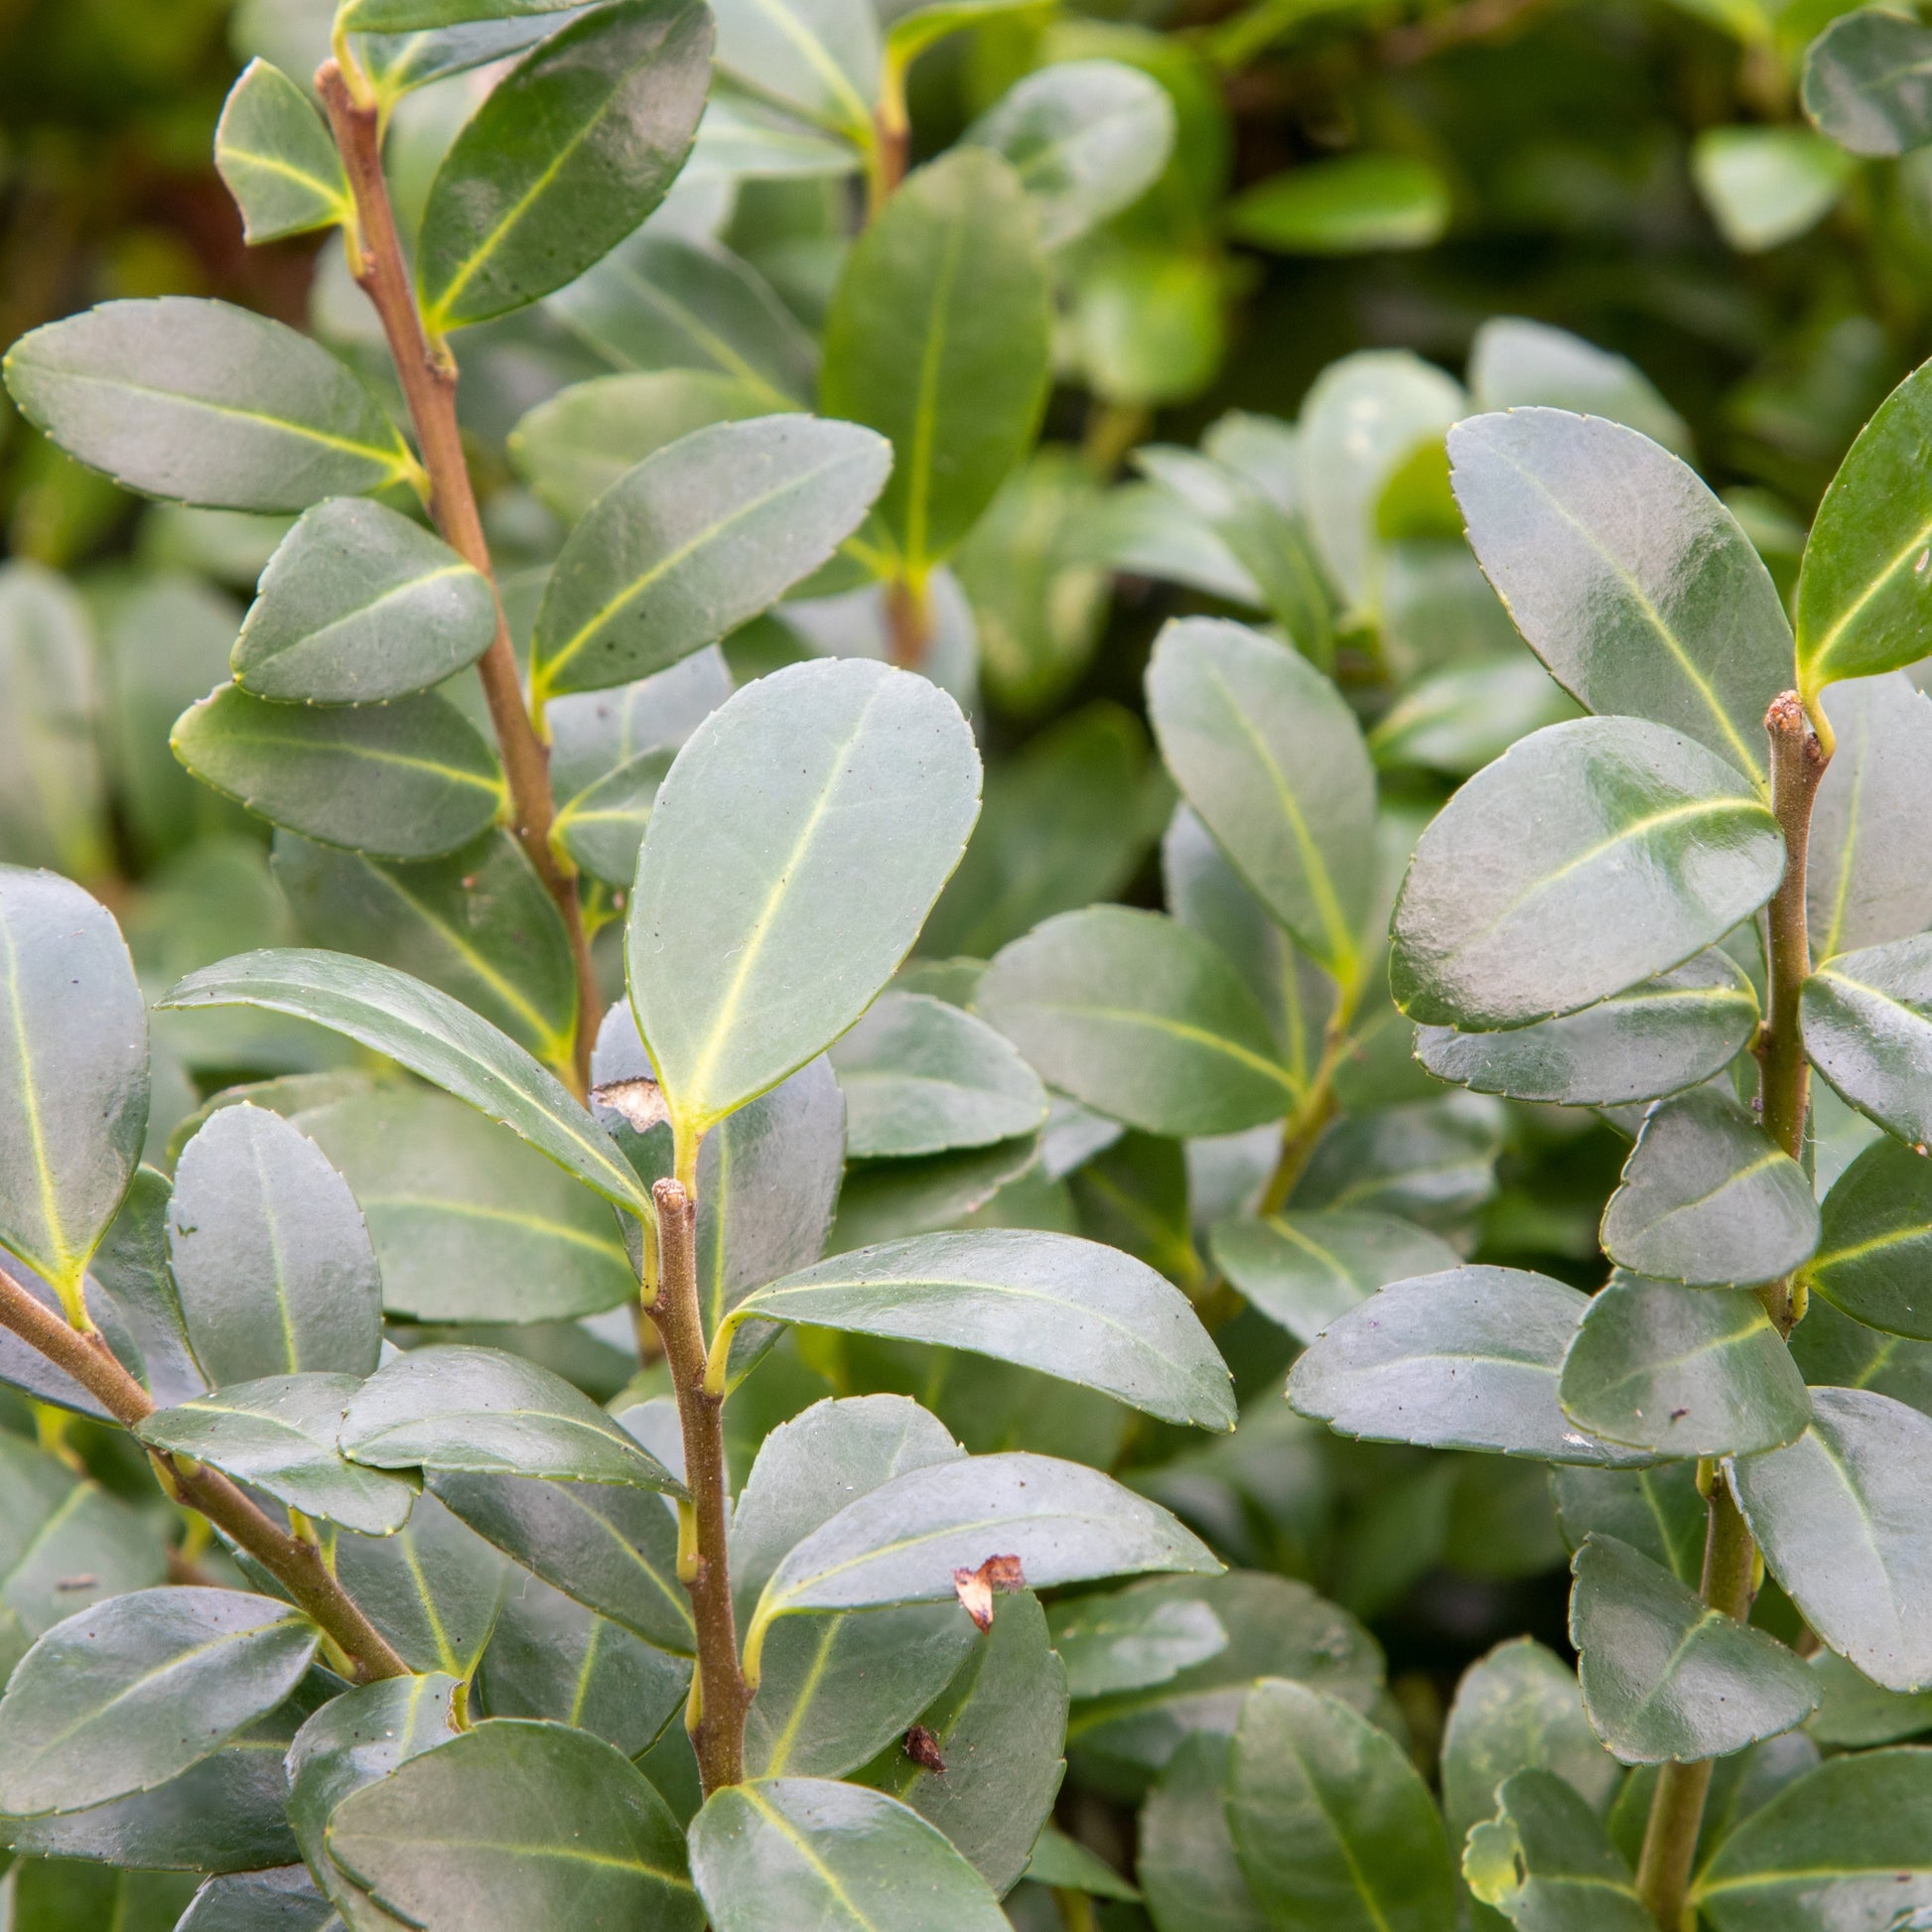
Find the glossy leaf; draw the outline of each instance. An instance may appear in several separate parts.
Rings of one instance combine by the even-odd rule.
[[[709,81],[712,35],[708,10],[690,0],[623,0],[585,12],[534,48],[495,87],[455,140],[430,189],[416,254],[416,276],[426,324],[436,335],[508,313],[564,286],[627,236],[660,202],[691,149]]]
[[[741,691],[692,736],[660,790],[643,847],[628,916],[626,957],[633,1009],[674,1119],[686,1134],[698,1133],[810,1060],[859,1017],[904,956],[963,848],[978,808],[979,763],[968,727],[953,701],[919,678],[862,659],[793,665]]]
[[[1753,1036],[1760,1017],[1756,995],[1745,973],[1721,948],[1713,947],[1673,970],[1571,1015],[1500,1033],[1463,1034],[1443,1026],[1417,1029],[1416,1058],[1433,1075],[1483,1092],[1562,1105],[1614,1106],[1674,1093],[1700,1085],[1732,1061]]]
[[[1169,917],[1119,906],[1095,906],[1053,917],[999,953],[975,990],[974,1010],[1008,1035],[1041,1076],[1085,1105],[1145,1131],[1178,1138],[1231,1132],[1282,1117],[1299,1098],[1299,1083],[1282,1063],[1266,1018],[1236,971],[1210,942]]]
[[[1680,1457],[1743,1453],[1793,1443],[1804,1433],[1812,1415],[1801,1375],[1756,1294],[1746,1289],[1694,1290],[1619,1273],[1593,1298],[1564,1361],[1560,1392],[1565,1411],[1580,1427],[1601,1439]]]
[[[1896,156],[1932,141],[1932,38],[1916,21],[1869,6],[1833,20],[1807,52],[1803,80],[1803,105],[1817,126],[1841,146],[1860,156]]]
[[[641,1183],[609,1137],[556,1079],[511,1041],[457,1001],[392,969],[318,951],[290,950],[254,953],[187,977],[162,1004],[190,1008],[237,1005],[258,1006],[316,1021],[390,1057],[504,1125],[612,1202],[648,1216],[654,1211]]]
[[[691,1867],[716,1932],[777,1932],[806,1923],[830,1932],[864,1932],[890,1924],[896,1932],[1006,1932],[1007,1922],[989,1885],[942,1834],[907,1806],[882,1793],[823,1780],[780,1778],[730,1785],[713,1794],[690,1829]]]
[[[1814,1389],[1811,1430],[1792,1447],[1738,1459],[1732,1466],[1732,1487],[1768,1566],[1818,1636],[1875,1682],[1896,1691],[1913,1692],[1932,1684],[1932,1572],[1927,1555],[1928,1501],[1913,1473],[1916,1458],[1932,1446],[1932,1420],[1898,1402],[1867,1391]]]
[[[1443,237],[1450,214],[1449,185],[1431,162],[1409,155],[1361,153],[1308,163],[1255,184],[1236,197],[1228,208],[1229,231],[1238,239],[1282,255],[1328,256],[1427,247]]]
[[[1558,1462],[1616,1466],[1648,1460],[1643,1453],[1590,1439],[1566,1417],[1558,1401],[1558,1381],[1566,1351],[1590,1304],[1589,1297],[1528,1270],[1466,1267],[1395,1284],[1333,1320],[1295,1364],[1287,1391],[1293,1408],[1345,1434],[1371,1440],[1496,1451]]]
[[[1395,910],[1390,980],[1399,1006],[1418,1021],[1489,1031],[1574,1012],[1671,969],[1717,940],[1770,897],[1783,871],[1783,840],[1749,781],[1698,744],[1654,724],[1620,716],[1553,726],[1523,741],[1461,788],[1422,837]]]
[[[1164,628],[1147,675],[1150,711],[1165,759],[1191,804],[1267,907],[1309,953],[1342,981],[1355,976],[1361,929],[1373,886],[1374,778],[1354,717],[1334,687],[1295,651],[1243,627],[1210,620],[1182,620]]]
[[[892,439],[896,463],[877,515],[904,569],[918,582],[961,541],[1034,441],[1045,399],[1049,356],[1048,278],[1021,183],[1006,162],[983,148],[960,147],[912,174],[855,243],[828,316],[820,400],[824,413],[866,425]]]
[[[1444,1240],[1397,1215],[1338,1209],[1275,1214],[1259,1220],[1239,1219],[1219,1223],[1212,1235],[1214,1260],[1241,1295],[1306,1346],[1338,1317],[1390,1283],[1454,1269],[1459,1259]]]
[[[550,1724],[498,1719],[413,1757],[345,1797],[330,1816],[326,1837],[330,1855],[381,1904],[429,1932],[513,1932],[575,1916],[592,1923],[648,1923],[671,1932],[698,1932],[704,1917],[687,1875],[678,1824],[653,1786],[617,1749],[589,1733]]]
[[[245,241],[252,244],[335,225],[349,216],[350,201],[342,163],[326,124],[305,92],[277,68],[259,59],[250,62],[230,90],[214,134],[214,162],[242,214]]]
[[[905,1157],[987,1145],[1037,1129],[1046,1118],[1047,1096],[1037,1077],[1002,1035],[958,1008],[921,994],[887,992],[829,1053],[846,1102],[848,1154],[854,1157]]]
[[[343,1923],[329,1898],[317,1889],[306,1868],[298,1865],[212,1877],[197,1891],[188,1911],[181,1919],[176,1932],[341,1932]]]
[[[136,1432],[149,1446],[209,1464],[308,1515],[360,1533],[379,1535],[398,1529],[407,1518],[415,1495],[411,1482],[345,1461],[336,1444],[345,1409],[361,1385],[357,1376],[309,1372],[232,1384],[179,1407],[157,1411]]]
[[[1100,59],[1057,62],[1023,77],[969,127],[960,141],[1000,152],[1013,167],[1035,211],[1042,243],[1049,249],[1064,246],[1131,204],[1163,173],[1175,139],[1175,114],[1170,95],[1154,78],[1125,64]]]
[[[499,1350],[463,1346],[432,1346],[416,1350],[388,1364],[363,1385],[345,1411],[339,1439],[344,1455],[366,1466],[542,1477],[552,1480],[615,1483],[674,1493],[681,1487],[668,1470],[569,1382],[534,1362]]]
[[[1462,1869],[1477,1898],[1505,1914],[1513,1924],[1539,1932],[1649,1932],[1655,1921],[1637,1893],[1630,1872],[1591,1808],[1562,1780],[1548,1771],[1531,1767],[1508,1779],[1496,1795],[1500,1815],[1470,1832]]]
[[[1267,1932],[1270,1923],[1253,1898],[1239,1864],[1227,1817],[1225,1797],[1233,1738],[1213,1731],[1191,1731],[1182,1738],[1143,1806],[1139,1817],[1137,1873],[1149,1914],[1160,1932]]]
[[[1226,1808],[1238,1859],[1257,1901],[1278,1932],[1441,1932],[1454,1923],[1453,1867],[1435,1803],[1400,1744],[1338,1701],[1286,1680],[1265,1680],[1248,1693],[1232,1756]]]
[[[1183,1297],[1153,1270],[1112,1248],[1069,1236],[1017,1229],[987,1229],[966,1233],[929,1235],[842,1256],[751,1294],[732,1311],[731,1323],[770,1319],[946,1344],[1017,1362],[1102,1391],[1172,1422],[1230,1429],[1236,1419],[1227,1371]],[[730,1326],[714,1347],[714,1361],[723,1362]]]
[[[628,471],[590,507],[558,558],[537,617],[532,659],[532,686],[539,695],[603,688],[646,676],[736,629],[824,563],[860,522],[885,483],[893,453],[883,439],[855,425],[790,415],[698,428]]]
[[[471,1531],[432,1494],[419,1495],[408,1522],[391,1536],[372,1538],[342,1532],[336,1541],[336,1569],[345,1587],[412,1670],[469,1678],[488,1642],[503,1594],[509,1569],[496,1552]]]
[[[272,556],[231,656],[236,681],[258,697],[339,706],[377,703],[425,690],[473,663],[490,643],[496,624],[496,603],[487,582],[443,542],[407,518],[366,499],[329,498],[305,512]]]
[[[1570,1638],[1580,1653],[1583,1694],[1591,1725],[1610,1750],[1625,1763],[1687,1762],[1727,1754],[1756,1739],[1793,1729],[1809,1716],[1819,1700],[1815,1678],[1804,1662],[1769,1635],[1706,1605],[1694,1590],[1614,1537],[1590,1536],[1577,1556],[1570,1618]]]
[[[53,874],[0,865],[0,986],[8,1023],[0,1026],[0,1243],[47,1277],[76,1307],[84,1271],[126,1194],[139,1162],[149,1108],[146,1015],[127,949],[110,914],[79,888]]]
[[[1476,555],[1528,641],[1562,684],[1593,712],[1643,718],[1694,738],[1766,790],[1769,776],[1762,719],[1772,699],[1794,682],[1790,631],[1771,578],[1735,520],[1686,465],[1631,428],[1562,410],[1520,408],[1459,423],[1449,437],[1452,483]]]
[[[344,364],[294,329],[226,304],[181,297],[108,303],[21,338],[5,356],[6,383],[23,412],[71,456],[139,492],[216,507],[266,511],[302,509],[326,496],[376,490],[413,474],[413,460],[375,398]]]
[[[134,1591],[69,1617],[41,1637],[16,1669],[0,1704],[0,1808],[13,1817],[74,1811],[161,1784],[209,1755],[237,1732],[280,1704],[306,1672],[321,1638],[315,1626],[286,1603],[227,1589],[171,1587]]]
[[[184,712],[169,740],[176,757],[203,781],[280,826],[331,843],[393,859],[422,859],[448,852],[478,837],[503,806],[503,780],[491,750],[460,711],[438,694],[426,693],[388,705],[327,708],[266,702],[230,684]]]
[[[1932,1258],[1932,1165],[1913,1150],[1885,1137],[1866,1149],[1841,1175],[1824,1202],[1819,1249],[1804,1272],[1810,1286],[1854,1319],[1891,1334],[1932,1340],[1932,1301],[1924,1293]]]
[[[1892,1134],[1915,1147],[1932,1141],[1932,937],[1919,936],[1843,955],[1819,969],[1806,983],[1801,1001],[1802,1030],[1811,1061],[1846,1101]]]

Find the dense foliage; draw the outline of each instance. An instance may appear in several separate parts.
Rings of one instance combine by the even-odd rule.
[[[1132,1932],[1889,1932],[1932,1921],[1931,710],[1924,695],[1932,436],[1932,30],[1874,10],[1285,4],[1123,18],[1023,0],[271,0],[5,11],[7,516],[0,608],[0,1809],[12,1932],[578,1932],[578,1928]]]

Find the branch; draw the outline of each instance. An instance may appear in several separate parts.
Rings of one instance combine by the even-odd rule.
[[[178,1493],[265,1568],[352,1663],[359,1682],[410,1674],[409,1669],[328,1569],[318,1549],[281,1529],[228,1478],[205,1465],[158,1450],[149,1451]],[[139,1382],[121,1365],[100,1333],[79,1333],[0,1267],[0,1322],[69,1376],[131,1432],[157,1407]]]
[[[661,1269],[657,1299],[648,1309],[661,1333],[679,1412],[695,1548],[680,1551],[680,1574],[692,1601],[698,1639],[691,1727],[705,1794],[743,1780],[746,1714],[754,1697],[741,1671],[727,1552],[730,1501],[722,1427],[723,1397],[705,1390],[707,1353],[697,1291],[695,1202],[678,1179],[655,1182]]]
[[[446,348],[429,343],[406,268],[383,170],[378,109],[355,99],[339,64],[331,59],[316,74],[352,194],[357,226],[349,238],[350,267],[382,323],[430,481],[430,512],[446,541],[495,589],[493,570],[464,450],[456,410],[457,367]],[[578,994],[576,1071],[580,1096],[588,1088],[590,1051],[601,1016],[601,1002],[573,873],[559,860],[550,840],[555,816],[547,753],[526,708],[511,638],[498,596],[496,632],[479,664],[508,788],[514,833],[561,913],[573,956]]]

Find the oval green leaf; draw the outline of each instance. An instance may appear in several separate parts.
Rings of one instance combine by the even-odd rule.
[[[1824,1201],[1819,1249],[1803,1273],[1810,1286],[1846,1314],[1887,1334],[1932,1341],[1932,1161],[1886,1137],[1866,1149],[1839,1177]]]
[[[1817,126],[1842,147],[1862,156],[1896,156],[1932,142],[1932,34],[1912,19],[1870,6],[1835,19],[1807,51],[1803,80],[1803,106]]]
[[[1807,980],[1801,999],[1801,1024],[1811,1061],[1848,1103],[1914,1148],[1932,1142],[1932,936],[1919,936],[1839,956]]]
[[[250,61],[230,90],[215,130],[214,157],[216,167],[242,214],[244,238],[250,245],[338,224],[350,216],[349,192],[340,156],[326,125],[311,99],[287,74],[261,59]]]
[[[1397,1215],[1337,1209],[1279,1213],[1259,1220],[1237,1219],[1219,1223],[1211,1238],[1213,1258],[1237,1292],[1306,1346],[1342,1314],[1393,1282],[1455,1269],[1457,1253],[1438,1236]]]

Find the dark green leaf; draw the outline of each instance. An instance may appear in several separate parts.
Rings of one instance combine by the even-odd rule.
[[[1817,1682],[1819,1708],[1807,1725],[1808,1734],[1822,1744],[1863,1748],[1921,1734],[1932,1727],[1932,1691],[1906,1696],[1877,1687],[1834,1652],[1820,1649],[1808,1662]]]
[[[1140,1903],[1143,1895],[1104,1860],[1079,1841],[1066,1836],[1049,1822],[1042,1828],[1035,1844],[1025,1874],[1029,1881],[1055,1889],[1081,1891],[1093,1897]]]
[[[911,1809],[883,1793],[823,1780],[782,1778],[729,1786],[712,1795],[690,1829],[691,1865],[716,1932],[783,1932],[783,1928],[810,1925],[825,1932],[867,1932],[890,1925],[894,1932],[1007,1932],[1008,1922],[985,1880],[936,1829]]]
[[[1521,742],[1465,785],[1423,834],[1395,910],[1391,982],[1399,1006],[1415,1020],[1488,1031],[1575,1012],[1678,965],[1723,936],[1768,898],[1783,871],[1783,845],[1774,821],[1749,782],[1703,747],[1655,724],[1619,716],[1553,726]],[[1590,933],[1587,947],[1571,943],[1572,929]]]
[[[1320,1140],[1292,1196],[1293,1208],[1389,1212],[1450,1234],[1461,1228],[1496,1190],[1494,1166],[1503,1144],[1505,1124],[1493,1100],[1455,1093],[1443,1099],[1392,1105],[1336,1123]]]
[[[1814,122],[1839,145],[1858,155],[1896,156],[1932,141],[1932,36],[1914,20],[1869,6],[1835,19],[1807,52],[1803,80],[1803,105]]]
[[[708,10],[693,0],[622,0],[588,10],[542,42],[499,82],[456,138],[430,189],[415,260],[425,322],[433,336],[508,313],[566,285],[633,231],[660,202],[691,149],[709,81],[712,35]]]
[[[230,90],[214,134],[214,162],[242,214],[245,240],[252,244],[335,225],[350,216],[347,183],[334,141],[310,98],[282,70],[259,59],[250,62]]]
[[[1159,1932],[1267,1932],[1270,1923],[1254,1900],[1239,1863],[1227,1816],[1226,1797],[1233,1748],[1232,1735],[1200,1730],[1183,1737],[1142,1808],[1139,1819],[1137,1870],[1148,1910]]]
[[[1932,1415],[1932,1344],[1912,1341],[1871,1328],[1842,1312],[1822,1294],[1811,1301],[1806,1318],[1792,1334],[1791,1349],[1809,1385],[1869,1389]]]
[[[1708,1504],[1695,1485],[1696,1464],[1679,1460],[1640,1470],[1556,1469],[1552,1473],[1552,1487],[1564,1544],[1574,1554],[1592,1531],[1612,1535],[1668,1569],[1683,1583],[1699,1584],[1708,1525]]]
[[[699,428],[630,469],[592,505],[557,559],[538,614],[532,651],[532,686],[536,696],[603,688],[643,677],[732,632],[824,563],[859,523],[885,483],[893,453],[882,438],[854,425],[794,416],[775,416]]]
[[[388,1538],[370,1538],[344,1532],[336,1540],[336,1566],[342,1584],[412,1669],[468,1678],[489,1640],[507,1579],[508,1565],[430,1494],[420,1495],[405,1526]]]
[[[327,496],[371,491],[415,475],[415,462],[376,400],[344,363],[293,329],[226,304],[183,297],[108,303],[21,338],[5,357],[6,384],[24,413],[70,455],[144,494],[245,510],[299,510]]]
[[[1740,1458],[1730,1467],[1733,1490],[1770,1570],[1817,1635],[1876,1683],[1911,1693],[1932,1685],[1932,1503],[1916,1473],[1932,1445],[1932,1419],[1889,1398],[1863,1390],[1814,1389],[1812,1425],[1803,1439],[1788,1448]]]
[[[211,1878],[198,1890],[175,1932],[343,1932],[344,1922],[336,1915],[333,1903],[319,1890],[305,1867],[296,1865]]]
[[[562,803],[553,822],[552,838],[586,874],[621,891],[634,879],[639,852],[656,793],[674,759],[676,749],[668,746],[647,751],[614,769]]]
[[[1332,1210],[1276,1214],[1261,1220],[1238,1219],[1219,1223],[1212,1236],[1213,1257],[1233,1287],[1265,1314],[1288,1329],[1305,1346],[1337,1317],[1392,1282],[1453,1269],[1459,1259],[1444,1240],[1394,1214]]]
[[[1228,208],[1229,230],[1236,238],[1280,254],[1326,256],[1426,247],[1443,237],[1450,214],[1449,188],[1439,169],[1425,159],[1408,155],[1362,153],[1308,163],[1255,184],[1236,197]]]
[[[207,1588],[154,1588],[111,1599],[54,1625],[16,1668],[0,1707],[0,1808],[14,1817],[75,1811],[162,1784],[207,1756],[286,1698],[307,1670],[321,1638],[316,1627],[288,1604],[236,1591]]]
[[[149,1096],[145,1008],[125,945],[111,915],[79,888],[53,874],[0,865],[0,983],[10,1024],[0,1027],[0,1243],[47,1277],[70,1308],[78,1309],[85,1266],[115,1215],[136,1172],[147,1124]]]
[[[1920,936],[1840,956],[1815,973],[1805,986],[1800,1007],[1807,1049],[1814,1064],[1850,1104],[1915,1148],[1932,1139],[1932,938]]]
[[[1132,1589],[1083,1597],[1053,1613],[1052,1644],[1066,1666],[1069,1695],[1086,1699],[1167,1683],[1187,1668],[1219,1654],[1228,1646],[1228,1632],[1209,1604],[1196,1599],[1174,1598]]]
[[[793,665],[741,691],[693,734],[661,789],[648,827],[628,915],[626,954],[632,1006],[676,1124],[694,1136],[806,1063],[857,1020],[902,959],[963,848],[978,808],[979,762],[969,728],[952,699],[915,676],[862,659]],[[916,790],[921,808],[909,818],[902,801]]]
[[[197,1881],[193,1873],[105,1869],[67,1860],[33,1861],[24,1863],[12,1881],[11,1932],[69,1932],[74,1927],[112,1926],[115,1932],[174,1932]]]
[[[1531,1767],[1509,1778],[1497,1795],[1501,1815],[1470,1833],[1462,1869],[1477,1898],[1494,1907],[1527,1932],[1650,1932],[1655,1922],[1633,1885],[1629,1868],[1616,1851],[1594,1812],[1569,1785],[1549,1771]]]
[[[1434,1801],[1400,1744],[1339,1701],[1286,1680],[1265,1680],[1246,1697],[1234,1745],[1226,1807],[1238,1858],[1251,1889],[1276,1932],[1446,1932],[1454,1922],[1454,1869]]]
[[[1466,1267],[1387,1287],[1329,1324],[1296,1363],[1287,1391],[1294,1409],[1352,1437],[1527,1455],[1555,1462],[1616,1466],[1650,1458],[1587,1437],[1564,1414],[1557,1397],[1563,1359],[1589,1305],[1589,1297],[1541,1275],[1507,1268]]]
[[[1045,399],[1049,360],[1049,277],[1021,183],[1004,160],[984,149],[964,146],[914,172],[855,243],[828,317],[820,401],[826,414],[865,424],[891,438],[897,457],[880,504],[879,518],[905,571],[916,584],[961,541],[1034,441]]]
[[[917,1159],[854,1163],[847,1171],[838,1197],[838,1212],[824,1246],[829,1255],[839,1255],[894,1240],[955,1228],[989,1205],[1003,1188],[1035,1172],[1040,1140],[1031,1135],[979,1149]]]
[[[368,1466],[539,1477],[552,1480],[618,1483],[674,1494],[681,1488],[670,1472],[584,1395],[561,1377],[525,1358],[489,1348],[432,1345],[391,1362],[363,1385],[345,1413],[339,1441],[345,1456]]]
[[[215,1393],[150,1416],[139,1428],[139,1439],[153,1447],[209,1464],[308,1514],[359,1533],[381,1535],[402,1527],[415,1497],[411,1482],[345,1461],[336,1446],[342,1415],[361,1384],[355,1375],[314,1373],[274,1377],[224,1386]]]
[[[1818,1251],[1804,1272],[1808,1284],[1854,1319],[1891,1334],[1932,1340],[1932,1303],[1924,1295],[1928,1263],[1932,1261],[1932,1165],[1910,1148],[1885,1137],[1866,1149],[1840,1177],[1825,1200]]]
[[[358,706],[424,691],[473,663],[491,642],[498,617],[489,583],[437,537],[397,512],[365,499],[338,496],[305,511],[270,559],[231,656],[234,677],[245,689],[264,699]]]

